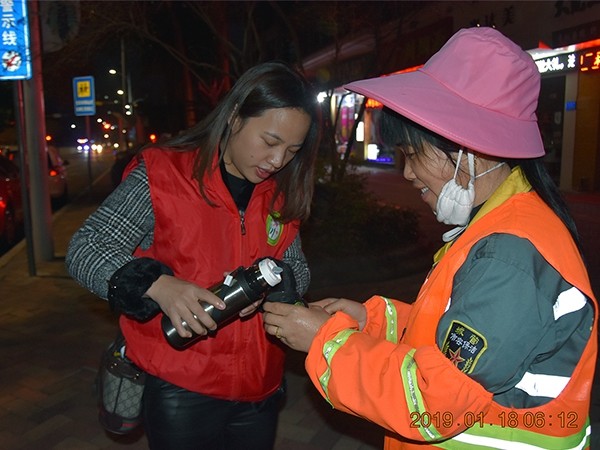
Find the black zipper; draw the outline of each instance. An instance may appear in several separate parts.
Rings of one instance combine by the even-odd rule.
[[[241,234],[244,235],[246,234],[245,217],[245,210],[240,210],[242,209],[238,210],[240,216]]]

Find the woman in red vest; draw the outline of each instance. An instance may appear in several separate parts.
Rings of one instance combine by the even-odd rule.
[[[532,57],[493,28],[461,29],[418,71],[350,83],[346,88],[384,104],[382,131],[390,145],[399,146],[405,157],[404,177],[417,188],[440,222],[457,226],[442,237],[446,244],[435,254],[434,265],[413,304],[376,296],[362,303],[345,299],[324,299],[308,309],[279,304],[265,304],[265,330],[295,349],[307,352],[306,369],[317,389],[335,408],[373,421],[386,429],[385,449],[447,448],[452,449],[582,449],[590,446],[589,402],[597,350],[597,305],[580,252],[575,224],[543,164],[544,150],[535,114],[541,79]]]
[[[284,355],[282,346],[264,332],[257,302],[241,311],[238,318],[218,326],[199,302],[223,309],[225,303],[207,288],[222,282],[224,274],[268,256],[283,268],[282,281],[268,295],[266,300],[299,299],[307,290],[310,277],[298,234],[300,222],[308,217],[313,190],[313,172],[320,134],[320,114],[315,92],[301,74],[283,63],[261,63],[243,74],[219,105],[200,123],[167,142],[145,148],[127,167],[123,181],[73,236],[66,257],[68,269],[75,279],[108,302],[121,313],[120,326],[126,341],[126,356],[147,373],[143,401],[143,423],[150,447],[157,450],[228,449],[268,450],[273,447],[281,396]],[[168,344],[161,327],[162,316],[167,315],[181,337],[192,336],[185,324],[203,339],[181,350]]]

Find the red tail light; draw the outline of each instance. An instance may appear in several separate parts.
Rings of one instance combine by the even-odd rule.
[[[49,175],[52,177],[54,177],[58,175],[58,172],[56,170],[52,169],[49,171]]]

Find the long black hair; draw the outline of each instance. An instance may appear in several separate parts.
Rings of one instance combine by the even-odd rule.
[[[276,182],[276,190],[271,206],[281,194],[284,202],[279,214],[279,220],[285,222],[296,219],[303,220],[309,216],[314,186],[314,169],[321,132],[321,112],[315,92],[310,84],[300,72],[283,62],[268,62],[257,65],[243,74],[224,98],[207,117],[193,127],[164,143],[165,146],[181,151],[194,151],[199,148],[194,164],[194,176],[205,199],[203,181],[205,174],[219,169],[213,163],[216,153],[225,148],[231,133],[231,125],[238,119],[244,124],[247,119],[260,116],[268,109],[289,108],[300,109],[310,116],[310,126],[302,147],[291,161],[281,170],[274,175]],[[219,161],[224,157],[221,152]]]
[[[405,149],[410,148],[419,156],[424,153],[424,149],[427,144],[435,147],[447,155],[450,161],[454,161],[450,154],[457,152],[462,146],[435,133],[386,107],[384,107],[380,123],[380,129],[382,138],[387,145],[398,147]],[[576,224],[557,186],[551,178],[541,157],[529,159],[502,159],[511,169],[519,165],[523,173],[532,188],[560,219],[568,229],[581,254],[582,250]]]

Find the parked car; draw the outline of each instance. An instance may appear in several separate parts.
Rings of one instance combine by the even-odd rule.
[[[67,166],[69,164],[67,160],[63,160],[57,148],[52,145],[47,145],[48,188],[53,209],[59,208],[67,203],[68,199]],[[16,164],[20,163],[18,150],[10,148],[5,149],[0,149],[0,152],[9,160]]]
[[[67,168],[68,161],[63,160],[57,148],[51,145],[47,146],[48,152],[48,182],[50,195],[53,207],[57,207],[62,206],[67,203],[68,199]]]
[[[0,246],[3,250],[11,247],[21,238],[23,229],[24,214],[22,202],[20,177],[18,167],[7,157],[0,153]]]

